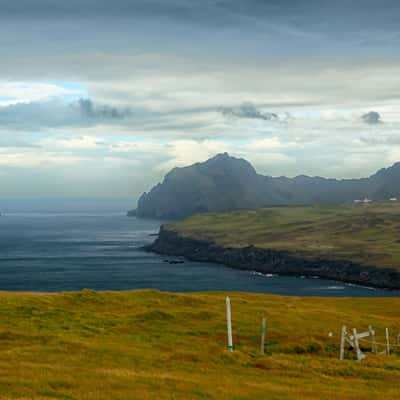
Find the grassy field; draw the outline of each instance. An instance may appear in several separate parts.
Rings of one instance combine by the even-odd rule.
[[[391,203],[376,203],[356,205],[272,208],[216,214],[204,214],[194,216],[177,223],[168,225],[168,228],[176,231],[183,236],[209,240],[225,246],[242,247],[253,245],[257,247],[292,251],[307,256],[319,255],[337,259],[347,259],[368,265],[390,267],[400,269],[400,201]]]
[[[86,290],[78,293],[35,294],[0,293],[0,399],[102,399],[106,400],[149,399],[308,399],[398,399],[400,395],[400,353],[387,356],[370,354],[361,364],[353,359],[353,354],[348,352],[349,359],[338,361],[340,325],[344,324],[364,331],[370,323],[376,328],[379,342],[384,342],[384,328],[389,327],[394,343],[395,336],[400,330],[400,299],[344,299],[283,297],[251,294],[231,294],[235,352],[229,353],[226,348],[225,295],[221,293],[193,294],[172,294],[153,291],[115,292],[95,292]],[[259,356],[260,321],[264,315],[268,321],[266,356]]]

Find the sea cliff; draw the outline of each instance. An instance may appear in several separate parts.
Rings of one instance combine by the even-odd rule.
[[[174,231],[162,226],[156,240],[145,249],[161,254],[181,256],[193,261],[214,262],[238,269],[290,276],[317,276],[324,279],[330,279],[367,286],[392,289],[400,289],[400,271],[389,268],[376,267],[342,259],[336,259],[317,256],[309,256],[296,252],[258,248],[254,246],[242,247],[225,247],[209,241],[196,239],[181,235]]]

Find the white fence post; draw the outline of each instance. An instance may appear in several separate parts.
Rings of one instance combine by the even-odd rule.
[[[226,297],[226,311],[227,323],[228,343],[228,348],[231,353],[233,350],[232,330],[231,315],[231,307],[230,298],[228,297]]]
[[[371,339],[371,343],[372,351],[373,353],[377,353],[377,346],[375,332],[373,329],[371,325],[368,326],[370,327],[368,327]]]
[[[345,340],[347,332],[346,330],[346,326],[344,325],[342,326],[341,335],[340,352],[340,360],[343,360],[344,358]]]
[[[261,346],[260,350],[262,355],[266,354],[265,353],[265,345],[266,327],[266,318],[264,318],[262,319],[261,334]]]
[[[353,329],[354,343],[356,348],[357,358],[358,361],[361,361],[363,359],[363,355],[360,349],[359,345],[359,341],[357,333],[357,331],[354,327]]]

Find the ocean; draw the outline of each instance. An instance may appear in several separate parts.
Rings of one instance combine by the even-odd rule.
[[[265,275],[254,272],[236,270],[212,263],[193,262],[177,257],[168,257],[142,251],[141,247],[153,241],[161,223],[160,221],[129,218],[120,213],[95,213],[7,213],[0,217],[0,290],[44,292],[75,291],[87,288],[97,290],[127,290],[148,288],[176,292],[213,291],[239,291],[287,295],[340,297],[344,296],[361,297],[399,296],[400,292],[369,288],[338,282],[313,278]]]

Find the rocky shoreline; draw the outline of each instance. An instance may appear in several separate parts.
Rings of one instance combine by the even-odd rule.
[[[156,240],[151,245],[146,246],[146,250],[166,255],[182,256],[193,261],[213,262],[223,264],[232,268],[274,274],[290,276],[317,276],[323,279],[329,279],[367,286],[391,289],[400,289],[400,272],[394,269],[375,267],[356,263],[351,261],[330,259],[321,257],[306,257],[292,252],[259,248],[252,246],[241,248],[234,248],[224,247],[211,242],[180,236],[177,232],[169,230],[162,226]]]

